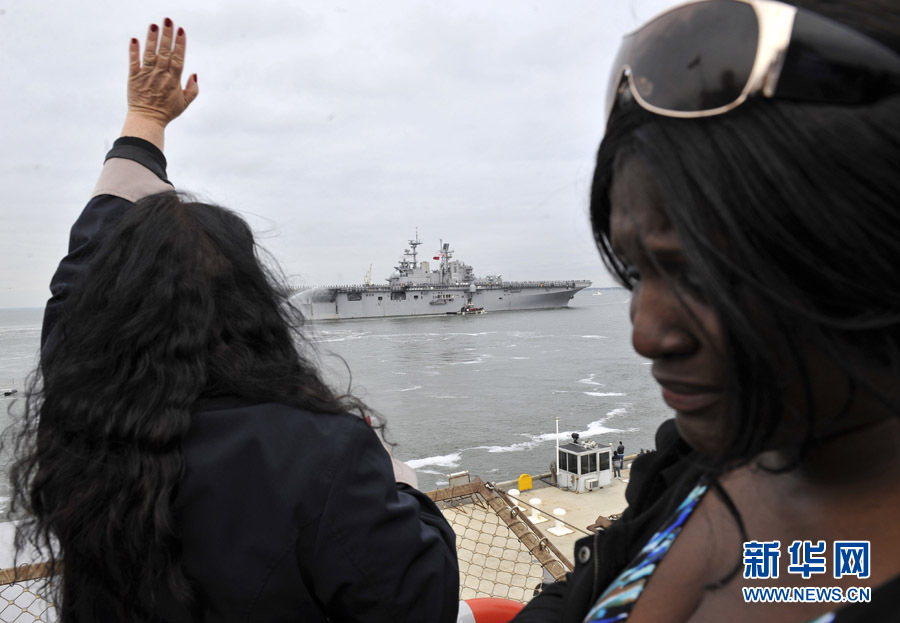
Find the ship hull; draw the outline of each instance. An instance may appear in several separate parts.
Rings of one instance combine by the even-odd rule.
[[[371,286],[319,288],[298,293],[291,299],[309,321],[420,316],[438,316],[456,312],[469,303],[488,312],[565,308],[570,299],[579,291],[589,286],[590,281],[568,281],[543,283],[509,283],[478,285],[465,285],[398,288]]]

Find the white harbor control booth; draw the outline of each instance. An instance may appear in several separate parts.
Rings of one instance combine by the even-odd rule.
[[[607,447],[599,447],[595,441],[578,442],[579,434],[572,433],[573,441],[559,446],[558,453],[557,482],[559,487],[580,493],[590,491],[610,484],[612,475],[611,468],[611,449]]]

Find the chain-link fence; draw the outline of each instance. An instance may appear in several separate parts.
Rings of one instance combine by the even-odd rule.
[[[572,565],[506,496],[492,485],[477,478],[469,484],[428,492],[429,496],[438,504],[457,536],[457,550],[460,572],[460,600],[482,597],[498,597],[528,603],[544,580],[545,571],[556,580],[561,580]]]
[[[54,623],[58,620],[54,607],[44,596],[47,566],[40,564],[20,567],[17,575],[11,570],[0,570],[0,623]]]

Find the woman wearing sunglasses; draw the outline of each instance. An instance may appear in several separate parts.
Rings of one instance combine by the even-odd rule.
[[[302,317],[287,303],[279,276],[261,260],[251,230],[236,213],[175,193],[167,178],[163,146],[166,126],[186,109],[199,92],[196,74],[181,83],[187,35],[167,18],[162,28],[151,25],[142,56],[136,39],[131,40],[126,123],[107,158],[92,198],[72,228],[69,252],[53,277],[42,337],[42,386],[32,385],[27,400],[25,430],[19,440],[19,461],[12,469],[15,508],[31,512],[20,525],[18,545],[36,544],[58,574],[52,597],[62,622],[257,621],[447,622],[456,620],[459,584],[454,533],[432,501],[416,489],[412,469],[391,459],[368,421],[366,407],[352,397],[338,395],[323,381],[300,327]]]
[[[674,8],[625,38],[611,75],[607,130],[599,150],[591,197],[592,224],[605,264],[632,293],[633,348],[652,362],[652,373],[676,417],[659,428],[656,451],[635,460],[627,493],[630,508],[609,529],[576,543],[574,574],[535,597],[515,621],[669,623],[688,621],[845,623],[900,620],[900,292],[897,282],[900,254],[900,11],[893,0],[798,1],[802,8],[766,0],[708,0]]]

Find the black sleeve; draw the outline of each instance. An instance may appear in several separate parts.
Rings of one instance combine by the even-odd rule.
[[[171,184],[166,175],[167,162],[163,152],[147,140],[135,137],[121,137],[115,141],[112,149],[108,153],[104,161],[105,162],[112,158],[118,158],[132,160],[143,166],[159,178],[164,183]]]
[[[67,254],[60,263],[50,282],[51,297],[46,304],[41,337],[42,361],[61,338],[62,329],[60,325],[61,311],[71,289],[88,267],[90,258],[100,245],[105,235],[142,196],[172,189],[166,178],[166,161],[161,151],[149,142],[138,138],[124,137],[117,140],[108,154],[94,194],[71,229]]]
[[[514,619],[514,623],[557,623],[562,621],[565,601],[573,574],[569,573],[564,581],[555,582],[546,586],[538,595],[534,597]]]

